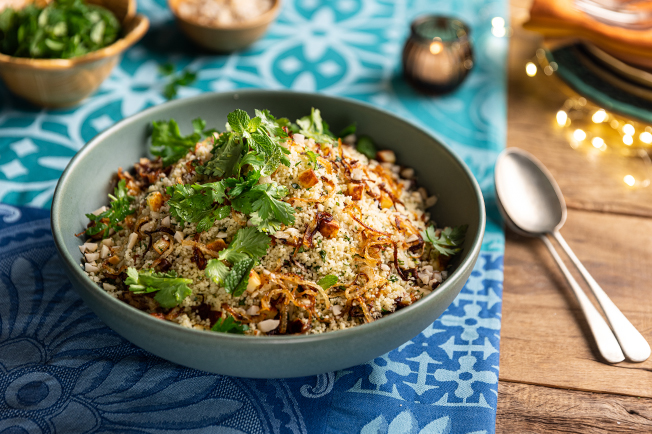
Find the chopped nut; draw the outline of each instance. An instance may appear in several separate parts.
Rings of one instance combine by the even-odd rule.
[[[96,243],[86,243],[83,245],[85,252],[94,252],[96,251],[98,246],[97,245]]]
[[[223,239],[219,238],[207,244],[206,247],[210,250],[215,251],[213,252],[218,252],[226,248],[227,246],[226,242]]]
[[[425,201],[425,207],[427,208],[431,207],[435,205],[437,201],[437,196],[429,196]]]
[[[100,256],[100,254],[98,253],[86,253],[85,256],[87,262],[93,262],[98,260]]]
[[[110,256],[111,252],[110,248],[106,245],[103,245],[101,251],[101,258],[104,259]]]
[[[410,168],[405,168],[400,171],[400,173],[401,177],[405,179],[411,179],[414,177],[415,173],[414,169]]]
[[[138,239],[138,234],[134,232],[130,234],[127,247],[128,249],[132,249],[135,245]]]
[[[117,265],[120,261],[120,259],[116,254],[108,259],[108,262],[113,265]]]
[[[319,225],[319,229],[318,229],[322,236],[326,238],[330,239],[336,236],[339,230],[339,223],[335,220],[331,220],[329,221],[325,220],[321,220]]]
[[[362,184],[358,184],[350,183],[352,184],[348,184],[347,191],[347,195],[350,196],[353,200],[357,201],[362,199],[362,197],[364,190],[364,185]]]
[[[298,183],[304,188],[309,188],[317,184],[319,181],[318,177],[312,169],[308,169],[298,174]]]
[[[381,195],[380,204],[382,209],[384,209],[389,208],[393,206],[393,202],[389,196],[383,192]]]
[[[249,277],[248,285],[247,286],[246,291],[251,292],[255,290],[260,287],[261,283],[261,280],[259,275],[255,270],[251,270]]]
[[[176,231],[174,237],[175,241],[176,241],[180,243],[184,240],[184,236],[183,232],[180,231]]]
[[[158,212],[161,207],[163,203],[163,198],[160,192],[151,192],[147,197],[147,204],[151,211]]]
[[[381,162],[390,163],[395,163],[396,161],[396,157],[393,151],[389,150],[380,150],[382,151],[378,151],[376,155],[376,159]]]
[[[257,324],[257,328],[262,332],[266,333],[271,331],[275,329],[279,326],[280,322],[279,320],[269,319],[267,320],[261,321],[261,322]]]
[[[89,273],[94,272],[98,272],[100,271],[99,267],[96,266],[89,263],[86,263],[85,266],[85,271]]]
[[[166,227],[170,227],[171,225],[171,221],[170,216],[165,216],[161,221],[161,226]]]

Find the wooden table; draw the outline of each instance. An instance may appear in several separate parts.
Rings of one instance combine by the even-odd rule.
[[[567,284],[547,250],[539,240],[523,238],[507,232],[499,386],[496,432],[501,433],[652,433],[652,359],[639,364],[625,362],[614,365],[605,364],[600,359],[585,321]],[[526,77],[524,65],[533,56],[540,41],[536,36],[518,28],[527,16],[530,0],[511,0],[513,34],[510,44],[507,146],[516,146],[532,153],[546,165],[558,182],[568,205],[568,220],[561,232],[589,271],[639,331],[652,343],[652,188],[631,188],[622,181],[625,174],[643,172],[643,161],[605,153],[601,155],[573,150],[561,129],[554,126],[555,115],[568,96],[558,79],[540,74],[533,78]]]

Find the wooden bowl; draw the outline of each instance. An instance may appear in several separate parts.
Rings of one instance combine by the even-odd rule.
[[[169,7],[175,16],[177,22],[182,31],[192,40],[199,45],[212,51],[219,52],[230,52],[246,48],[260,38],[266,31],[268,27],[275,19],[280,9],[281,0],[274,0],[271,9],[252,20],[240,23],[236,23],[231,25],[223,25],[207,26],[187,19],[179,15],[178,10],[178,6],[186,0],[168,0]]]
[[[0,76],[11,92],[39,106],[48,107],[63,107],[75,105],[94,92],[110,73],[113,68],[120,60],[122,53],[142,38],[149,27],[149,21],[144,15],[135,15],[135,0],[88,0],[88,3],[100,5],[112,11],[121,22],[123,29],[123,36],[111,45],[85,55],[69,59],[33,59],[16,57],[0,54]]]

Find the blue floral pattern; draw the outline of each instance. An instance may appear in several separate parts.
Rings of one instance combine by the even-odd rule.
[[[144,40],[130,50],[96,94],[76,108],[41,111],[14,97],[0,83],[0,221],[0,365],[0,434],[29,433],[392,433],[493,433],[497,394],[504,239],[493,203],[493,164],[505,141],[505,40],[491,35],[491,18],[506,15],[505,0],[331,0],[285,0],[279,18],[262,40],[240,54],[209,56],[192,48],[176,29],[164,0],[139,0],[139,9],[149,17],[153,25]],[[387,109],[423,125],[452,147],[470,165],[484,192],[490,218],[481,256],[465,288],[443,315],[417,337],[377,359],[343,371],[290,380],[252,380],[215,375],[180,367],[135,347],[106,327],[81,301],[66,278],[52,242],[47,211],[13,205],[48,208],[59,175],[73,155],[93,136],[125,117],[164,101],[158,65],[170,61],[199,72],[197,83],[180,89],[180,97],[206,92],[256,87],[313,91],[356,98]],[[415,94],[400,78],[400,51],[412,17],[433,12],[461,17],[472,27],[476,57],[474,69],[459,90],[447,96],[432,99]]]

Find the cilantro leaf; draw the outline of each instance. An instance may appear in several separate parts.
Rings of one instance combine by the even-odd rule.
[[[356,146],[356,150],[366,156],[370,159],[375,159],[377,152],[376,148],[371,138],[367,136],[359,136]]]
[[[219,285],[223,285],[225,279],[229,273],[228,267],[218,259],[212,259],[208,261],[206,266],[205,273],[206,277],[212,280],[215,284]]]
[[[150,150],[153,155],[161,157],[165,167],[175,163],[186,155],[201,139],[201,134],[196,131],[187,136],[182,136],[178,125],[175,120],[171,119],[168,121],[156,121],[152,123],[153,128],[151,137],[152,141]]]
[[[220,317],[211,329],[211,331],[224,333],[239,334],[244,334],[245,331],[248,330],[248,326],[244,325],[239,322],[234,320],[233,316],[229,316],[225,319]]]
[[[93,236],[102,232],[102,238],[108,237],[110,229],[114,229],[116,232],[124,228],[119,224],[129,215],[135,213],[135,210],[131,209],[131,203],[135,198],[127,194],[126,179],[121,179],[115,188],[113,195],[108,195],[112,202],[107,210],[97,215],[90,213],[85,216],[95,224],[85,230],[85,234],[89,236]]]
[[[337,283],[338,279],[338,277],[334,275],[326,275],[316,283],[323,288],[325,290],[329,289],[331,287]]]
[[[210,229],[216,220],[221,220],[225,218],[229,215],[231,210],[229,206],[220,206],[224,201],[226,197],[225,190],[225,185],[221,182],[201,184],[195,184],[191,185],[179,184],[167,187],[167,193],[171,196],[168,202],[171,216],[181,223],[197,223],[197,232],[202,232]]]
[[[176,272],[158,273],[151,269],[138,271],[136,268],[130,267],[127,270],[128,276],[124,283],[129,286],[129,290],[137,294],[157,292],[154,298],[162,308],[171,308],[177,306],[188,296],[192,293],[191,289],[186,285],[193,283],[192,279],[180,278],[177,276]]]
[[[327,125],[322,121],[320,110],[312,107],[310,116],[306,116],[296,121],[299,128],[299,132],[305,136],[305,137],[314,139],[318,143],[332,143],[334,138],[328,129]]]
[[[235,263],[247,257],[258,259],[266,254],[270,241],[269,236],[259,232],[253,227],[239,229],[230,245],[219,253],[219,259]]]
[[[421,232],[422,237],[431,243],[434,249],[438,251],[441,254],[447,256],[452,256],[458,253],[462,250],[461,244],[463,244],[468,226],[469,225],[463,225],[455,228],[447,227],[440,231],[438,236],[434,226],[429,226],[426,230]]]
[[[287,225],[293,224],[295,220],[294,214],[295,210],[290,204],[279,200],[288,194],[287,188],[276,183],[272,183],[256,185],[247,192],[232,200],[232,206],[237,210],[246,214],[257,213],[257,220],[263,225],[272,220],[276,220]]]

